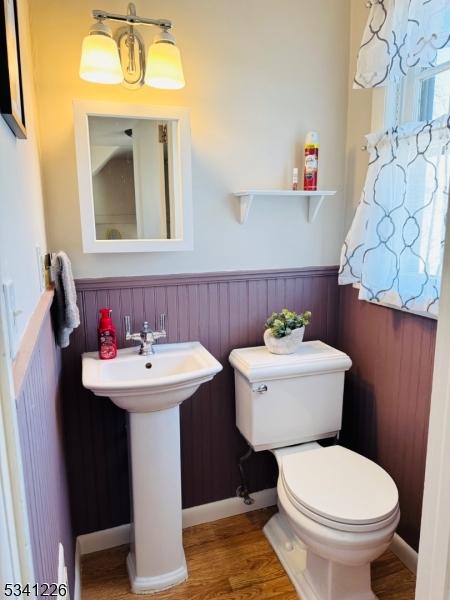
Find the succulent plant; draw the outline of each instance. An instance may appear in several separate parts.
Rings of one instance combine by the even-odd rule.
[[[267,320],[265,324],[265,329],[270,329],[272,334],[276,338],[281,338],[290,335],[293,330],[304,327],[310,323],[311,317],[311,311],[306,311],[300,314],[297,313],[284,308],[281,312],[272,314]]]

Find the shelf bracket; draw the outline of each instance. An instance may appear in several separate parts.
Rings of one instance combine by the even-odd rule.
[[[239,221],[241,225],[246,223],[253,199],[253,194],[249,194],[247,195],[243,195],[239,197]]]
[[[308,210],[308,223],[313,223],[314,222],[323,202],[325,196],[324,195],[320,196],[308,196],[308,201],[309,205]]]

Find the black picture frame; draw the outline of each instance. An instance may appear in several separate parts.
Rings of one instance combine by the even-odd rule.
[[[17,4],[16,0],[0,0],[0,111],[1,115],[17,138],[26,139],[26,130],[20,55],[19,34]]]

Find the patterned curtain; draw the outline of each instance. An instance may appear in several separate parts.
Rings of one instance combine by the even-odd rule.
[[[371,0],[371,8],[358,57],[357,71],[354,81],[354,88],[372,88],[386,85],[391,81],[397,81],[407,74],[409,68],[419,66],[428,67],[437,65],[438,51],[450,46],[450,0]]]
[[[443,117],[427,123],[410,124],[380,133],[367,136],[370,159],[368,174],[360,203],[341,252],[340,284],[357,284],[359,288],[359,298],[370,301],[381,302],[403,309],[437,316],[445,234],[445,222],[449,190],[450,172],[450,117]]]

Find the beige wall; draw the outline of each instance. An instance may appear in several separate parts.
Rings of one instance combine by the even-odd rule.
[[[27,2],[19,2],[19,20],[20,42],[27,136],[27,140],[18,140],[0,116],[0,302],[3,302],[2,281],[11,280],[14,284],[17,311],[21,311],[17,317],[18,343],[40,296],[40,276],[36,254],[36,246],[40,246],[42,253],[46,251],[42,196],[35,111],[35,100]]]
[[[360,199],[367,171],[368,159],[368,153],[361,149],[365,144],[365,135],[371,131],[372,111],[372,90],[354,90],[352,86],[355,73],[357,56],[368,15],[368,10],[364,3],[359,0],[351,0],[350,31],[349,79],[348,112],[347,116],[346,181],[346,232],[350,225],[357,205]]]
[[[98,6],[94,0],[65,1],[63,11],[60,0],[33,1],[33,36],[35,52],[49,242],[52,249],[64,248],[72,257],[76,276],[83,277],[257,268],[271,268],[336,264],[344,233],[345,205],[344,193],[347,119],[349,12],[350,0],[194,0],[137,1],[138,12],[149,16],[173,18],[177,40],[183,56],[187,86],[183,91],[167,92],[147,88],[132,92],[119,86],[109,87],[82,82],[78,75],[81,42],[91,23],[90,10]],[[191,109],[193,166],[194,252],[121,255],[90,255],[82,254],[72,112],[73,98],[186,106]],[[322,188],[339,190],[336,197],[327,201],[313,226],[307,223],[305,200],[296,198],[257,199],[246,226],[238,225],[236,204],[229,192],[247,187],[289,187],[293,164],[299,165],[304,136],[309,128],[321,131],[320,183]],[[123,13],[127,3],[117,0],[108,0],[107,9]],[[155,31],[143,30],[148,41]]]

